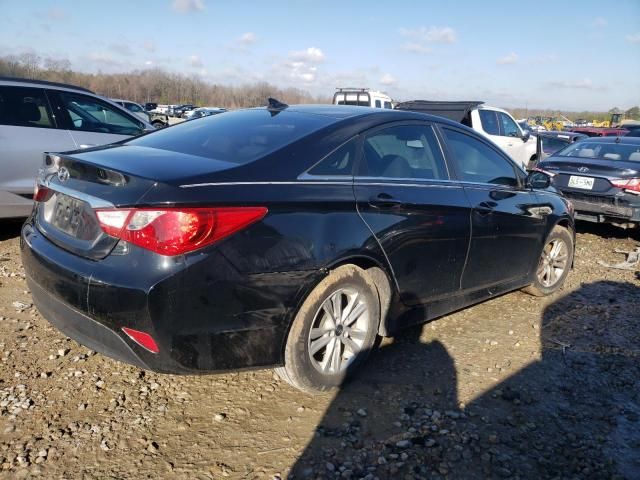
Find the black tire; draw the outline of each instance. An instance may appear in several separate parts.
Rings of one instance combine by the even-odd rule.
[[[275,369],[279,376],[297,389],[314,394],[330,391],[340,386],[366,359],[376,340],[380,317],[379,301],[375,284],[365,270],[353,265],[345,265],[335,269],[316,286],[304,301],[294,320],[287,338],[284,355],[284,366]],[[334,312],[332,300],[339,299],[341,313],[343,306],[347,313],[343,313],[344,327],[339,320],[331,326],[332,317],[326,308]],[[311,344],[315,348],[325,340],[330,343],[314,354],[311,353]],[[327,332],[312,339],[312,327],[316,336],[321,332]],[[336,366],[335,371],[330,371],[334,362]],[[363,313],[357,313],[364,308]],[[345,309],[352,305],[352,309]]]
[[[551,294],[561,288],[573,264],[574,246],[574,239],[571,231],[564,227],[560,226],[555,226],[547,238],[540,256],[539,262],[536,268],[534,282],[523,290],[528,293],[535,296],[546,296]],[[550,262],[549,254],[553,247],[558,242],[563,244],[566,252],[566,258],[563,259],[564,266],[561,273],[558,273],[558,268],[555,269],[556,261]],[[541,279],[541,274],[548,271],[549,275],[543,275]]]
[[[166,126],[163,122],[159,121],[155,121],[151,124],[157,129],[160,129],[165,127]]]

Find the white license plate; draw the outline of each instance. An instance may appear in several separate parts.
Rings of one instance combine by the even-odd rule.
[[[593,189],[594,181],[596,179],[592,178],[579,176],[571,176],[568,183],[568,187],[574,188],[591,190]]]

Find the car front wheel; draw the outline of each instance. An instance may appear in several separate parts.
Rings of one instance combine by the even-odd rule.
[[[341,385],[349,375],[363,363],[373,346],[377,335],[380,316],[379,301],[375,285],[365,270],[353,265],[344,265],[334,270],[317,285],[306,299],[295,317],[286,342],[283,367],[275,369],[282,378],[293,386],[309,393],[319,393],[331,390]]]
[[[536,270],[534,282],[529,286],[524,289],[524,291],[536,296],[545,296],[550,294],[561,288],[572,266],[574,250],[573,237],[568,229],[561,226],[556,226],[552,231],[546,240],[545,245],[541,253]]]

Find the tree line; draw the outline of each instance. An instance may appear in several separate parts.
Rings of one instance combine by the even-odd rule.
[[[0,76],[17,77],[66,83],[87,88],[105,97],[131,100],[139,103],[154,102],[161,104],[177,104],[190,103],[201,106],[212,106],[230,108],[241,108],[265,105],[267,97],[273,97],[289,104],[312,103],[331,103],[330,97],[314,97],[309,92],[295,88],[281,88],[265,82],[233,86],[208,83],[197,77],[190,77],[183,74],[169,72],[159,69],[136,70],[128,73],[83,73],[72,70],[71,61],[42,57],[33,53],[27,53],[20,55],[0,56]]]
[[[267,97],[273,97],[289,104],[312,103],[331,103],[331,97],[313,96],[307,91],[295,88],[281,88],[265,82],[233,86],[208,83],[197,77],[192,77],[159,69],[136,70],[128,73],[83,73],[72,70],[71,61],[44,57],[31,53],[25,53],[20,55],[0,56],[0,76],[17,77],[67,83],[87,88],[106,97],[131,100],[139,103],[154,102],[161,104],[174,104],[191,103],[201,106],[213,106],[229,108],[241,108],[265,105]],[[581,118],[587,120],[610,120],[610,113],[624,113],[626,118],[640,120],[640,108],[636,106],[624,111],[614,108],[606,112],[587,111],[573,112],[545,109],[512,108],[508,110],[517,118],[536,116],[556,117],[561,114],[573,120]]]

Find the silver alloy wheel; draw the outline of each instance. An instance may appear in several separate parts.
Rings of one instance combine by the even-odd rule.
[[[341,288],[333,293],[324,301],[315,315],[308,337],[308,349],[311,362],[318,371],[324,374],[334,374],[345,370],[361,350],[367,336],[370,324],[370,310],[365,297],[354,288]]]
[[[545,246],[541,256],[537,272],[537,278],[541,285],[547,288],[553,287],[562,277],[568,266],[569,252],[565,241],[559,238],[555,238]]]

